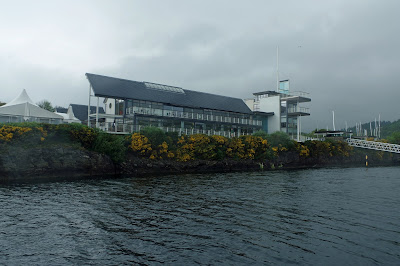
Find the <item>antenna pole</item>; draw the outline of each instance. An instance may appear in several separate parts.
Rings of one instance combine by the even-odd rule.
[[[276,50],[277,54],[277,74],[276,72],[277,78],[277,92],[279,92],[279,46],[277,46],[277,52]]]

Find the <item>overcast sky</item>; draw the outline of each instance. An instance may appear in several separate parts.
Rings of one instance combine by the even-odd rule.
[[[35,103],[46,98],[55,105],[67,106],[71,103],[87,104],[89,84],[85,77],[86,72],[140,81],[147,81],[177,86],[189,89],[241,98],[250,98],[253,92],[276,89],[276,47],[279,46],[279,61],[280,77],[290,79],[292,91],[308,91],[312,99],[310,104],[311,116],[302,120],[304,130],[332,127],[332,109],[335,113],[336,128],[344,127],[345,121],[351,126],[358,122],[367,122],[381,115],[382,120],[400,120],[400,88],[399,84],[400,68],[400,1],[393,0],[273,1],[207,1],[160,1],[151,0],[141,1],[80,1],[76,0],[60,1],[0,1],[0,101],[9,102],[25,88]]]

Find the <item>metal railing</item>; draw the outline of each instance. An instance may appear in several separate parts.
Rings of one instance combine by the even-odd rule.
[[[297,106],[295,107],[291,107],[287,109],[289,114],[294,113],[307,113],[309,114],[310,112],[310,108]]]
[[[157,127],[166,132],[177,132],[179,136],[182,135],[205,134],[210,136],[215,135],[222,136],[230,138],[231,137],[237,137],[245,135],[252,135],[245,132],[235,132],[227,131],[219,130],[221,131],[209,129],[209,130],[190,128],[191,129],[186,128],[168,127]],[[104,131],[109,133],[120,134],[128,134],[136,132],[140,132],[140,130],[148,126],[135,125],[131,124],[115,123],[107,122],[99,123],[99,128]]]
[[[400,145],[387,143],[371,141],[370,141],[349,138],[345,141],[351,146],[360,148],[369,149],[383,151],[395,153],[400,153]]]
[[[290,96],[297,96],[306,98],[310,98],[310,93],[301,91],[292,91],[294,92],[290,92],[289,95]]]

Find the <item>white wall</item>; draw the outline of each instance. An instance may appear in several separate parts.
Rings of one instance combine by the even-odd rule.
[[[273,116],[268,117],[268,133],[270,134],[281,130],[281,109],[280,96],[278,95],[276,96],[272,96],[265,98],[261,98],[260,101],[260,111],[265,112],[274,112]]]
[[[254,111],[254,99],[245,99],[243,100],[250,109],[252,111]]]
[[[115,113],[115,99],[108,98],[105,104],[105,112],[106,114],[110,114],[114,115]],[[114,122],[114,119],[110,118],[106,118],[106,122],[110,122],[110,123]],[[110,105],[111,103],[111,107],[110,109]]]

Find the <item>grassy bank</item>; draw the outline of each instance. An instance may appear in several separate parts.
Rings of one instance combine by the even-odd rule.
[[[252,136],[245,136],[230,138],[219,136],[210,136],[198,134],[189,136],[180,136],[176,133],[166,133],[157,128],[145,128],[141,132],[126,136],[108,134],[96,129],[79,124],[69,124],[55,125],[31,123],[20,123],[16,124],[0,124],[0,147],[5,148],[15,145],[30,147],[60,144],[67,146],[73,146],[108,155],[114,162],[119,163],[123,162],[129,153],[141,158],[147,158],[151,160],[172,160],[183,162],[198,160],[220,161],[225,159],[262,161],[266,160],[275,161],[282,157],[295,156],[305,159],[310,158],[320,158],[341,157],[346,158],[357,155],[357,151],[342,141],[308,141],[301,144],[291,140],[288,135],[281,132],[277,132],[270,135],[262,132],[258,132]]]
[[[295,169],[311,167],[341,166],[365,166],[365,155],[368,155],[369,166],[400,164],[399,156],[390,153],[367,150],[354,149],[342,141],[309,141],[301,144],[291,140],[286,134],[279,132],[270,135],[260,132],[252,136],[243,136],[236,138],[227,138],[220,136],[195,135],[187,136],[179,136],[175,133],[166,133],[156,128],[146,128],[140,132],[125,136],[108,134],[79,124],[68,124],[56,125],[29,123],[21,124],[6,124],[0,125],[0,180],[27,179],[36,179],[50,176],[60,178],[68,176],[128,175],[184,173],[250,171],[265,169]]]

